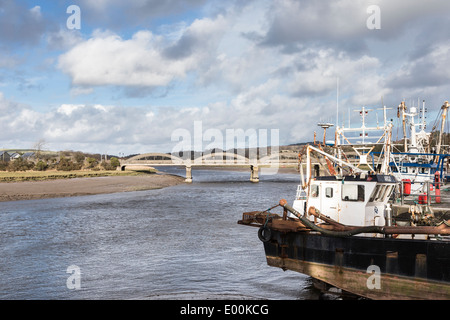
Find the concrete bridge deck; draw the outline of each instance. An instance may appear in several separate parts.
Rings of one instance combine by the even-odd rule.
[[[298,166],[298,152],[281,152],[272,154],[259,158],[253,157],[249,158],[239,154],[224,152],[217,152],[203,155],[194,159],[185,159],[171,154],[157,153],[151,153],[141,154],[120,162],[120,170],[125,170],[126,167],[148,166],[152,167],[163,166],[184,166],[186,169],[186,182],[192,182],[192,167],[215,167],[219,166],[242,167],[247,167],[251,170],[250,181],[255,182],[259,182],[259,168],[276,168],[288,166]]]

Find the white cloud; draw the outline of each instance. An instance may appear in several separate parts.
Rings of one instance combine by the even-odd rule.
[[[391,92],[386,83],[383,73],[382,63],[375,57],[365,55],[358,57],[352,57],[344,52],[338,52],[332,49],[307,49],[294,56],[297,56],[298,70],[293,72],[292,81],[288,86],[289,91],[295,95],[302,96],[323,97],[331,94],[335,94],[337,89],[337,82],[339,81],[340,90],[347,95],[351,95],[349,102],[356,105],[376,104],[380,101],[381,97]]]
[[[36,6],[32,8],[31,7],[30,11],[33,16],[37,19],[41,19],[42,17],[41,11],[41,7],[40,6]]]
[[[56,112],[64,115],[69,116],[75,111],[84,107],[84,105],[77,105],[67,104],[63,104],[58,108],[57,108]]]
[[[450,76],[447,71],[447,68],[450,63],[450,44],[446,43],[442,43],[435,46],[425,55],[404,63],[399,69],[390,76],[389,80],[389,84],[396,88],[408,88],[413,89],[419,87],[439,87],[448,85],[450,78]]]
[[[381,0],[363,0],[357,1],[351,0],[327,1],[301,0],[275,0],[272,4],[272,8],[268,16],[269,26],[266,31],[260,35],[263,44],[273,46],[283,46],[290,50],[299,46],[311,45],[344,49],[350,52],[367,52],[367,46],[372,40],[392,41],[407,33],[431,17],[435,21],[446,20],[446,13],[450,8],[450,2],[441,0],[421,1]],[[380,16],[381,28],[376,30],[369,30],[366,23],[371,14],[366,11],[370,5],[377,5],[380,9]],[[385,41],[378,45],[386,45]]]
[[[293,113],[285,108],[287,103],[298,104],[284,97],[278,97],[270,98],[270,94],[276,87],[276,83],[269,82],[261,86],[252,88],[248,93],[239,96],[228,104],[224,102],[210,104],[203,106],[179,109],[171,107],[141,107],[137,108],[97,104],[93,105],[79,104],[63,104],[56,108],[45,112],[38,112],[25,105],[20,105],[2,98],[0,102],[0,110],[6,109],[11,110],[8,117],[0,117],[0,124],[7,132],[2,138],[5,147],[30,147],[39,139],[44,139],[48,147],[54,150],[62,150],[67,149],[91,152],[107,151],[111,153],[130,153],[158,151],[170,152],[177,142],[171,141],[172,134],[178,129],[185,129],[194,134],[193,129],[194,122],[201,121],[203,125],[203,130],[213,129],[220,130],[224,136],[227,128],[235,130],[241,129],[278,128],[285,126],[291,126],[296,120],[296,112]],[[266,116],[267,111],[276,116],[271,118]],[[278,107],[274,106],[281,101]]]
[[[158,49],[158,40],[150,31],[140,31],[134,35],[132,39],[124,40],[115,34],[104,37],[94,37],[76,46],[59,58],[59,66],[63,71],[71,76],[73,85],[84,86],[115,85],[122,86],[165,86],[176,77],[183,77],[187,71],[188,63],[180,61],[169,64]]]
[[[155,35],[151,31],[143,30],[136,32],[131,39],[126,40],[111,32],[102,33],[96,31],[91,38],[78,44],[69,51],[59,57],[58,67],[70,76],[74,85],[79,86],[102,86],[106,85],[123,86],[148,87],[168,86],[173,80],[185,78],[188,72],[195,69],[208,61],[210,56],[215,50],[215,39],[225,26],[224,20],[220,15],[215,21],[207,18],[195,20],[185,31],[181,37],[175,42],[170,43],[161,36]]]

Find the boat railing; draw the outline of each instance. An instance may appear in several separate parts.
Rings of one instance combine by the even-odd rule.
[[[396,201],[403,205],[408,202],[412,202],[415,204],[430,206],[433,204],[440,204],[444,202],[450,202],[450,197],[445,194],[441,194],[441,190],[446,192],[446,190],[442,188],[446,183],[442,181],[428,181],[424,182],[425,185],[423,191],[416,193],[405,192],[405,185],[410,184],[414,184],[414,182],[402,180],[403,181],[399,181],[400,190],[399,191],[399,197],[397,197]]]
[[[304,190],[301,185],[298,185],[297,188],[296,194],[296,198],[294,199],[299,200],[306,200],[307,198],[307,194]]]

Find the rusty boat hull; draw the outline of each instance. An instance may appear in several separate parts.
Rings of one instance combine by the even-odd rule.
[[[391,238],[375,238],[354,236],[346,237],[336,237],[306,232],[285,232],[270,228],[270,240],[263,242],[268,265],[302,273],[329,285],[353,294],[371,299],[421,299],[446,300],[450,299],[450,241],[397,239]]]
[[[378,228],[345,226],[322,216],[316,215],[329,222],[316,225],[301,217],[294,219],[287,217],[287,210],[296,212],[283,199],[279,204],[285,208],[283,216],[267,212],[246,212],[237,224],[258,227],[258,237],[263,243],[268,265],[305,274],[311,277],[324,288],[335,287],[346,293],[375,300],[450,300],[450,220],[436,227],[384,227]],[[367,236],[367,231],[377,231],[378,235]],[[409,235],[409,239],[400,238],[405,235]],[[423,239],[426,232],[427,238]]]

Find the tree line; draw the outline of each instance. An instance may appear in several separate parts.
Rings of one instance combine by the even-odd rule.
[[[120,163],[117,157],[110,157],[106,162],[100,154],[90,154],[77,151],[64,151],[57,153],[46,153],[38,152],[32,157],[28,159],[25,159],[21,157],[10,161],[0,161],[0,171],[25,171],[29,170],[42,171],[49,170],[68,171],[85,169],[94,171],[99,170],[116,170]]]

